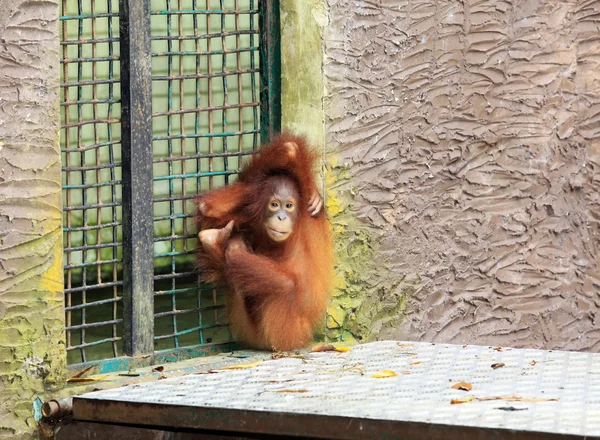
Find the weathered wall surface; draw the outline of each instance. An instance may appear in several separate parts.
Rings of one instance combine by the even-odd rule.
[[[340,278],[337,299],[340,325],[361,339],[403,338],[419,340],[600,351],[600,270],[598,229],[600,214],[600,1],[583,0],[445,1],[421,0],[327,0],[329,22],[324,35],[325,53],[326,121],[333,199],[329,206],[339,233]]]
[[[61,380],[65,366],[63,335],[62,256],[60,157],[58,141],[59,110],[58,106],[59,78],[58,0],[4,0],[0,17],[0,438],[29,438],[35,427],[32,403],[36,396],[49,390]]]

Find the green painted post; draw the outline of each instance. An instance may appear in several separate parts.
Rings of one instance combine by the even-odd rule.
[[[261,142],[265,143],[275,134],[281,131],[281,59],[280,36],[280,0],[261,0],[259,4],[260,52],[261,85],[260,89],[261,111]]]

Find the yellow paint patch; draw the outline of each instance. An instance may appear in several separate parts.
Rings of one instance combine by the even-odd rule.
[[[332,326],[329,325],[330,323],[328,318],[328,328],[340,328],[344,321],[346,316],[346,312],[341,307],[337,306],[330,306],[327,311],[328,317],[333,321]]]
[[[39,283],[40,290],[50,292],[54,298],[59,295],[62,295],[64,286],[63,283],[63,271],[62,258],[63,254],[62,247],[62,235],[59,230],[56,234],[57,238],[54,245],[54,249],[51,266],[41,275]]]

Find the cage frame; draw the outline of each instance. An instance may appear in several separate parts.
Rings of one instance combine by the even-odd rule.
[[[151,17],[150,2],[146,0],[119,0],[120,85],[121,89],[122,214],[123,284],[122,294],[123,310],[123,355],[99,360],[85,361],[68,365],[69,370],[79,370],[93,365],[95,373],[103,373],[126,370],[166,362],[171,362],[229,351],[239,347],[233,342],[217,345],[204,344],[154,351],[154,275],[153,224],[153,147],[152,120]],[[267,142],[273,135],[281,130],[280,0],[258,0],[258,9],[260,92],[260,144]]]

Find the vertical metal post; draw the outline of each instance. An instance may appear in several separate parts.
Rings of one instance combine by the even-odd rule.
[[[151,84],[150,0],[120,0],[120,35],[122,160],[123,252],[123,350],[126,355],[133,356],[152,352],[154,331],[153,318],[153,209],[152,202],[153,190]]]
[[[281,61],[280,38],[280,0],[259,0],[260,56],[261,86],[260,90],[261,112],[261,142],[265,143],[275,134],[281,131]]]

